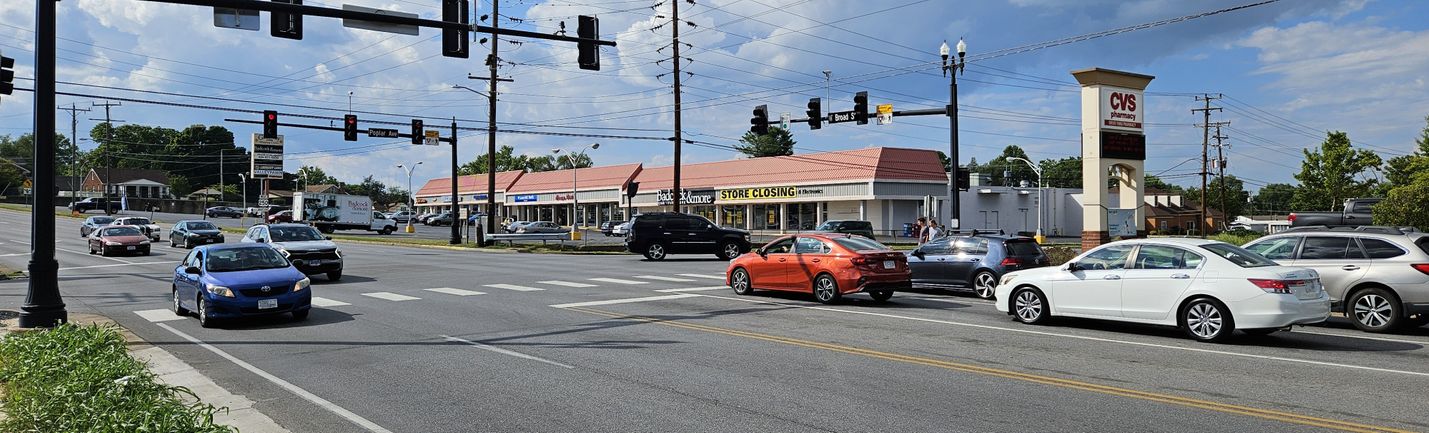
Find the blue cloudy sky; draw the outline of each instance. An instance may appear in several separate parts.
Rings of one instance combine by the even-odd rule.
[[[1097,66],[1156,75],[1148,91],[1149,171],[1191,185],[1201,139],[1193,92],[1225,93],[1215,120],[1229,120],[1230,172],[1247,179],[1250,186],[1293,181],[1303,147],[1317,145],[1326,130],[1346,130],[1357,144],[1389,156],[1408,153],[1429,109],[1429,1],[1291,0],[1043,49],[990,58],[985,53],[1241,5],[1253,0],[1021,0],[991,1],[699,0],[681,4],[685,65],[685,137],[702,143],[683,152],[686,163],[735,158],[728,146],[747,129],[751,107],[761,103],[800,118],[806,99],[825,95],[824,69],[833,71],[826,109],[849,110],[854,92],[868,90],[874,103],[893,103],[897,109],[936,108],[946,104],[947,82],[936,66],[938,44],[965,36],[974,61],[961,79],[962,159],[992,160],[1006,144],[1021,145],[1036,159],[1072,156],[1078,152],[1077,90],[1068,70]],[[276,108],[284,112],[340,117],[347,108],[350,91],[355,109],[393,115],[360,115],[360,119],[406,122],[413,116],[460,119],[461,126],[485,128],[486,99],[452,85],[485,86],[466,74],[484,75],[484,46],[473,44],[473,59],[442,58],[439,33],[425,30],[417,37],[343,28],[336,20],[309,17],[302,42],[269,37],[266,14],[261,32],[214,28],[210,8],[125,0],[73,0],[60,3],[59,79],[64,92],[254,110]],[[669,53],[670,23],[656,15],[669,13],[670,0],[503,1],[501,26],[553,33],[562,20],[574,31],[576,14],[599,15],[602,38],[618,40],[618,47],[603,49],[601,72],[577,70],[573,45],[545,41],[501,42],[502,74],[516,80],[503,85],[499,119],[515,131],[585,133],[633,137],[669,137],[673,120]],[[351,182],[369,174],[395,184],[401,175],[396,163],[425,160],[416,180],[447,175],[448,148],[411,146],[377,138],[345,143],[337,132],[286,129],[290,170],[307,163]],[[897,118],[891,126],[838,124],[816,131],[794,126],[799,153],[878,146],[947,149],[946,117]],[[673,153],[669,142],[628,138],[595,138],[505,133],[497,141],[532,155],[599,142],[595,163],[669,164]],[[127,102],[114,115],[129,122],[178,128],[193,124],[224,124],[244,141],[256,126],[224,122],[223,118],[258,115]],[[33,2],[0,1],[0,51],[18,59],[18,76],[32,77]],[[30,93],[19,92],[0,103],[0,134],[20,134],[33,128]],[[346,0],[354,4],[439,16],[439,0]],[[466,162],[486,148],[485,132],[463,132],[460,160]],[[87,105],[98,98],[61,96],[59,103]],[[39,115],[55,115],[67,134],[69,114],[44,110]],[[478,16],[490,12],[488,0],[475,0]],[[338,8],[341,4],[308,0],[306,4]],[[81,135],[96,123],[81,117]],[[296,104],[307,108],[272,107],[270,103]]]

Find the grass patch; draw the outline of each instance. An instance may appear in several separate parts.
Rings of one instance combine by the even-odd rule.
[[[219,409],[201,402],[186,388],[165,385],[142,363],[128,354],[124,339],[114,326],[79,326],[68,324],[50,330],[8,334],[0,342],[0,385],[4,386],[3,408],[7,418],[0,422],[0,432],[80,432],[103,433],[158,432],[193,433],[236,432],[233,428],[213,423],[213,416]]]
[[[32,208],[30,205],[17,204],[11,203],[0,203],[0,209],[15,211],[17,212],[30,213]],[[85,218],[82,216],[76,217],[66,210],[65,211],[57,210],[53,213],[57,216],[80,219]]]

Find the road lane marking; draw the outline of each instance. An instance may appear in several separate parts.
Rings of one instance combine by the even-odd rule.
[[[174,311],[167,309],[153,309],[151,310],[144,310],[134,311],[134,313],[142,318],[154,323],[166,321],[185,320],[186,316],[180,316],[174,313]]]
[[[585,308],[571,308],[571,310],[617,319],[637,321],[698,331],[752,339],[873,358],[1034,383],[1181,406],[1335,430],[1354,432],[1383,432],[1408,433],[1408,430],[1317,417],[1287,412],[1144,391],[1061,378],[936,359],[820,342],[656,318],[636,316]]]
[[[1367,336],[1344,334],[1328,332],[1309,331],[1300,326],[1288,332],[1293,333],[1309,334],[1354,339],[1362,339],[1389,342],[1402,343],[1421,345],[1429,344],[1429,341],[1420,341]]]
[[[118,267],[142,265],[167,264],[174,264],[174,262],[166,262],[137,262],[102,265],[81,266],[75,267],[65,267],[56,269],[59,271],[73,270]]]
[[[134,262],[113,257],[110,257],[98,254],[91,254],[87,252],[83,252],[55,247],[56,251],[61,251],[68,252],[74,254],[90,256],[98,258],[110,260],[129,264],[133,264]]]
[[[673,294],[671,295],[664,295],[634,298],[629,298],[595,301],[561,304],[550,305],[550,307],[559,308],[571,308],[589,306],[611,305],[616,304],[645,302],[677,299],[701,296],[694,294]]]
[[[759,303],[789,307],[864,315],[975,328],[1004,331],[1035,335],[1066,338],[1145,347],[1150,347],[1258,359],[1352,369],[1424,377],[1429,377],[1429,373],[1372,367],[1267,355],[1262,355],[1206,349],[1096,337],[987,325],[873,312],[775,302],[764,300],[700,294],[690,294],[695,296],[744,302]]]
[[[576,288],[580,288],[597,287],[597,285],[591,284],[573,282],[553,280],[548,281],[540,281],[537,283],[543,284]]]
[[[455,337],[443,335],[442,337],[448,341],[453,342],[458,342],[466,344],[485,350],[514,357],[536,361],[544,363],[569,369],[574,369],[573,366],[550,360],[509,350],[496,347],[473,341]]]
[[[344,302],[331,299],[313,296],[310,301],[311,305],[319,307],[327,307],[346,306],[352,304]]]
[[[526,292],[529,291],[541,291],[546,289],[532,287],[508,284],[486,284],[485,287],[497,288],[501,289]]]
[[[33,254],[31,253],[11,253],[7,254],[0,254],[0,257],[8,257],[23,256],[27,256]]]
[[[729,287],[725,286],[710,286],[708,287],[678,288],[672,289],[664,289],[654,290],[655,292],[670,293],[686,292],[699,291],[707,291],[729,289]]]
[[[641,281],[628,280],[612,278],[590,278],[589,281],[596,281],[617,284],[634,285],[647,284],[647,282]]]
[[[985,300],[973,298],[949,298],[931,297],[909,296],[905,298],[946,303],[963,304],[967,303],[989,305],[995,305],[994,301]]]
[[[363,296],[392,301],[400,301],[419,300],[420,298],[404,295],[388,292],[373,292],[371,293],[362,293]]]
[[[424,290],[433,292],[459,296],[465,296],[482,295],[487,293],[482,292],[446,287],[441,288],[429,288]]]
[[[695,280],[684,278],[679,278],[663,276],[651,275],[639,275],[633,277],[636,278],[654,280],[660,281],[679,282],[691,282]]]
[[[182,338],[224,358],[244,369],[257,375],[297,395],[302,398],[323,408],[373,433],[392,433],[391,431],[348,410],[254,366],[224,351],[186,334],[164,323],[160,323],[156,325]]]
[[[676,274],[678,275],[688,277],[699,278],[712,279],[725,280],[726,276],[722,274],[718,275],[708,274],[710,275],[702,274],[697,274],[686,273],[682,274]]]

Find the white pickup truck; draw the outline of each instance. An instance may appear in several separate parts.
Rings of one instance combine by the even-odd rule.
[[[299,192],[294,194],[294,221],[309,223],[323,233],[331,233],[337,230],[363,230],[374,231],[384,235],[394,232],[397,228],[397,222],[374,210],[371,199],[365,196],[323,193],[309,193]]]

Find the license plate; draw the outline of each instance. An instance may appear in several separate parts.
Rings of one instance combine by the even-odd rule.
[[[137,247],[135,246],[127,246],[127,250],[136,250]]]
[[[884,261],[883,262],[883,268],[886,269],[892,269],[896,268],[895,261],[891,260],[886,260]]]
[[[278,304],[276,299],[260,299],[257,304],[259,309],[270,309],[277,308]]]

